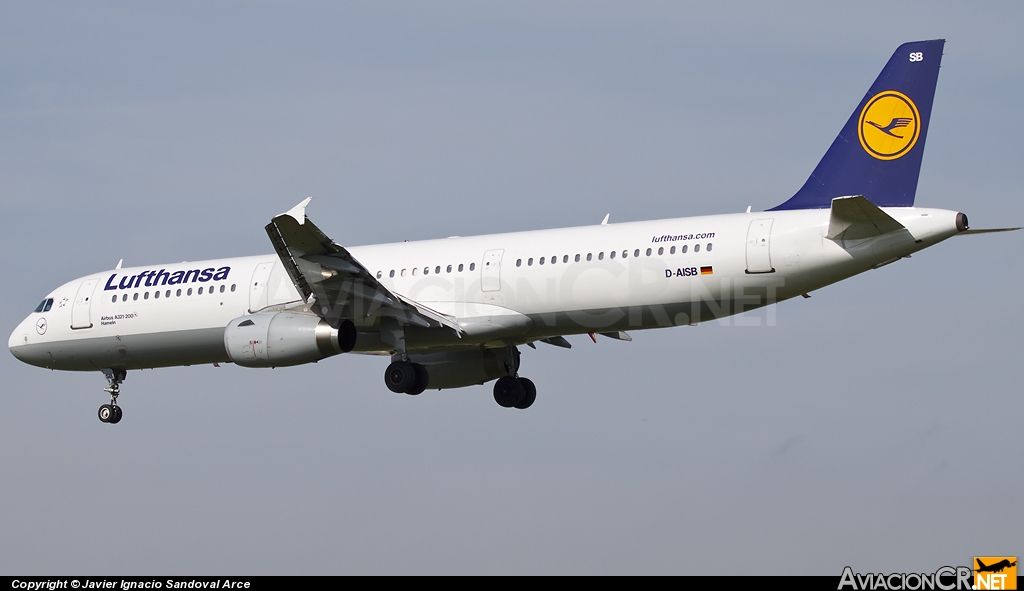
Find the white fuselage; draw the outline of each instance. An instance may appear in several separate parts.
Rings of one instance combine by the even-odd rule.
[[[521,344],[560,335],[686,325],[737,313],[803,294],[933,245],[956,234],[956,212],[921,208],[884,208],[910,232],[845,243],[827,239],[829,209],[732,214],[353,247],[347,250],[389,290],[456,320],[465,333],[434,329],[410,330],[406,340],[410,352]],[[10,335],[9,348],[21,361],[46,368],[75,370],[130,369],[225,362],[224,328],[232,319],[261,310],[308,310],[276,254],[104,271],[68,282],[49,293],[50,309],[30,314]],[[392,351],[371,325],[359,326],[358,352],[385,354]]]

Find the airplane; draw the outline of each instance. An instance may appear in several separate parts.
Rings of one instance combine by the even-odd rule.
[[[230,362],[252,368],[295,366],[350,352],[390,357],[383,379],[391,392],[417,395],[428,389],[457,388],[494,381],[493,396],[501,407],[526,409],[536,401],[537,387],[520,373],[520,346],[571,346],[564,336],[586,334],[630,341],[627,331],[692,325],[733,315],[795,297],[894,262],[957,235],[1017,229],[971,230],[965,213],[913,206],[944,43],[944,39],[905,43],[896,50],[803,186],[790,199],[766,211],[610,224],[607,215],[601,225],[352,247],[338,245],[305,215],[310,198],[272,219],[265,228],[275,253],[266,255],[108,270],[78,278],[52,290],[10,335],[9,350],[22,362],[49,369],[103,372],[111,402],[98,408],[99,420],[112,424],[121,421],[120,388],[129,370]]]
[[[1016,566],[1016,561],[1011,562],[1009,559],[1004,559],[991,565],[985,565],[980,559],[976,559],[978,566],[975,572],[1000,572],[1006,568],[1008,568]]]

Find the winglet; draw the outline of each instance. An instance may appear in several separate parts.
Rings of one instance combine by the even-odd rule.
[[[292,217],[300,225],[304,225],[305,219],[305,209],[313,197],[309,196],[290,210],[280,215],[287,215]]]
[[[601,225],[608,225],[608,224],[610,217],[610,213],[606,214],[606,215],[601,223]]]
[[[121,259],[120,259],[115,268],[115,270],[120,270],[122,267],[123,262],[123,258]]]

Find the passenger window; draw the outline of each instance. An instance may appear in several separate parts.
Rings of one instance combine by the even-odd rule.
[[[418,274],[418,268],[413,268],[412,270],[412,274],[413,276],[417,276]]]
[[[447,265],[446,271],[447,273],[451,273],[453,268],[451,264]]]
[[[126,302],[128,297],[128,294],[126,293],[122,295],[122,302]]]
[[[706,246],[706,251],[709,252],[712,250],[712,243],[708,243]]]
[[[475,270],[475,263],[471,263],[469,269],[471,271]]]
[[[115,294],[113,297],[112,295],[112,303],[116,303],[117,297]],[[37,310],[38,312],[38,309]]]
[[[581,258],[582,257],[578,254],[576,254],[575,257],[575,262],[580,262]]]
[[[423,270],[423,274],[426,275],[428,275],[430,270],[429,271],[429,267],[425,267]]]
[[[143,298],[144,300],[148,300],[149,298],[149,292],[145,292]]]
[[[203,294],[203,287],[199,287],[197,291],[198,296]]]
[[[165,293],[165,297],[168,298],[171,296],[171,292],[172,291],[168,290]],[[221,288],[221,291],[223,291],[224,287],[223,285]]]
[[[664,254],[664,249],[663,247],[659,247],[658,251],[658,255],[661,256]]]
[[[639,257],[640,255],[640,250],[638,249],[636,249],[633,256],[635,257]]]
[[[590,253],[588,253],[586,257],[587,262],[592,260],[592,254]]]
[[[649,248],[647,249],[646,250],[646,256],[651,256],[652,254],[652,250],[653,249]]]
[[[463,264],[459,264],[458,267],[458,272],[463,272],[464,268],[464,266]]]
[[[550,258],[551,264],[553,264],[557,263],[557,256],[553,256]]]
[[[622,258],[628,258],[628,251],[626,250],[625,249],[622,253]]]
[[[542,265],[546,264],[545,263],[545,257],[541,257],[539,260],[539,264]]]
[[[567,263],[568,261],[568,255],[564,255],[563,258],[563,263]]]
[[[137,301],[139,296],[138,292],[137,292],[133,294],[133,301]]]
[[[182,293],[182,291],[181,289],[177,289],[176,292],[176,297],[180,297]]]
[[[615,251],[611,251],[609,254],[609,258],[611,259],[615,259],[616,257],[616,253]]]
[[[221,285],[219,290],[221,294],[225,292],[225,285]],[[168,291],[166,295],[169,297],[170,292]]]
[[[236,291],[236,284],[232,284],[230,289],[232,293]]]
[[[674,246],[673,245],[670,249],[670,254],[674,255],[676,252],[676,247]]]
[[[436,266],[435,269],[435,274],[440,274],[441,270],[441,268],[440,266]]]
[[[378,271],[376,275],[376,277],[378,280],[382,278],[383,274],[383,272],[382,271]]]
[[[400,275],[405,278],[407,271],[406,269],[402,269]]]
[[[687,254],[688,247],[687,245],[683,245],[681,248],[681,253],[685,254],[686,252]]]
[[[155,291],[154,294],[154,299],[159,299],[160,297],[160,293],[159,291]],[[213,293],[213,288],[211,288],[210,293]]]
[[[188,288],[187,293],[188,296],[191,296],[193,291],[192,288]]]
[[[700,251],[700,246],[699,244],[695,244],[694,247],[694,252],[696,253]]]
[[[395,274],[395,270],[392,269],[389,274],[390,279],[391,278],[394,278]]]
[[[533,258],[529,258],[527,264],[528,266],[532,266],[533,262]]]
[[[517,267],[521,267],[522,261],[522,259],[517,259],[516,264]]]

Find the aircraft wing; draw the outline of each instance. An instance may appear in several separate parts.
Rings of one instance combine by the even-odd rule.
[[[305,216],[305,208],[312,198],[307,198],[288,212],[275,216],[265,228],[275,249],[294,284],[312,310],[334,325],[343,320],[351,320],[357,326],[371,325],[375,318],[388,317],[396,319],[400,324],[424,327],[448,327],[461,336],[463,332],[454,319],[388,290],[343,247],[329,238]]]

